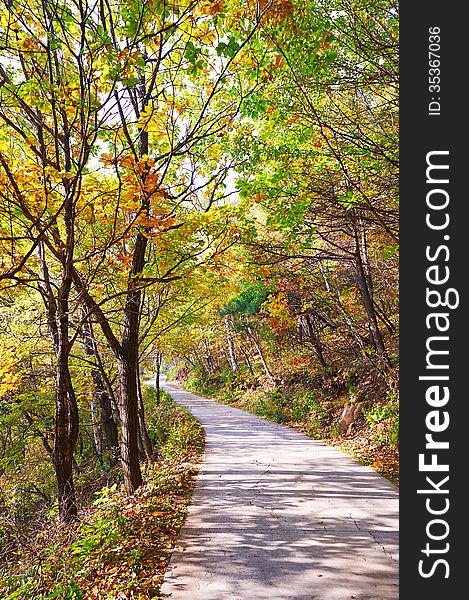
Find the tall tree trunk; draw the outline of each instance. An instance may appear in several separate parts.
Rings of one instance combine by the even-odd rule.
[[[257,351],[265,372],[268,377],[271,381],[274,381],[274,378],[269,368],[264,355],[262,346],[256,335],[249,325],[247,330],[254,345]]]
[[[147,244],[147,237],[139,230],[135,238],[132,256],[132,263],[128,278],[124,317],[122,341],[120,345],[116,343],[118,358],[118,370],[120,379],[119,392],[119,409],[121,425],[121,441],[120,445],[124,484],[127,494],[132,495],[143,482],[139,459],[139,442],[140,444],[138,405],[138,386],[139,364],[138,345],[141,308],[141,291],[139,287],[139,281],[144,267]],[[148,102],[144,75],[138,72],[139,82],[137,89],[139,100],[139,111],[145,109]],[[148,132],[141,130],[138,140],[138,156],[148,155]],[[149,198],[141,192],[142,214],[148,216],[149,208]],[[142,187],[145,181],[145,174],[141,174]]]
[[[238,371],[239,367],[237,362],[232,333],[231,328],[231,324],[229,316],[225,315],[224,319],[225,323],[227,344],[230,361],[231,367],[233,372],[235,373]]]
[[[140,436],[142,443],[145,455],[150,460],[153,455],[153,449],[146,425],[145,416],[145,411],[142,392],[141,385],[140,376],[138,376],[137,381],[138,407],[139,428]]]
[[[207,366],[207,370],[210,375],[213,375],[215,371],[212,356],[206,340],[204,339],[203,338],[202,343],[204,350],[205,358]]]
[[[77,517],[77,509],[73,475],[74,450],[78,439],[78,409],[69,371],[68,364],[69,351],[68,341],[61,336],[65,333],[66,327],[63,323],[67,320],[62,317],[62,333],[59,337],[56,383],[55,431],[54,442],[54,465],[57,481],[59,514],[61,519],[67,521]]]
[[[387,363],[386,351],[383,339],[379,328],[375,309],[373,299],[374,290],[368,258],[365,229],[363,223],[354,221],[355,247],[355,262],[358,286],[360,292],[367,316],[370,337],[377,354]]]
[[[73,475],[73,452],[76,445],[78,434],[78,411],[74,394],[70,392],[69,378],[66,365],[59,364],[57,378],[57,395],[55,415],[54,460],[54,466],[57,480],[59,515],[61,519],[67,521],[77,516],[77,509]]]
[[[120,403],[119,408],[121,424],[121,442],[120,449],[124,483],[124,486],[128,495],[132,495],[142,483],[142,477],[139,460],[139,451],[138,447],[139,429],[137,402],[137,380],[136,376],[137,370],[136,365],[132,360],[120,358],[118,361],[119,385],[119,399]]]
[[[130,496],[143,483],[139,460],[139,439],[138,392],[139,363],[138,342],[139,336],[141,301],[141,293],[138,280],[145,264],[145,258],[147,239],[140,231],[136,237],[133,255],[132,266],[129,276],[126,301],[124,312],[124,325],[122,341],[122,357],[118,362],[119,375],[121,379],[119,391],[119,400],[121,424],[121,457],[125,489]]]
[[[155,378],[156,400],[157,405],[159,405],[161,392],[160,391],[160,381],[161,367],[162,355],[161,354],[158,350],[156,353],[155,363],[156,369]]]
[[[94,388],[90,400],[90,405],[93,429],[93,435],[97,451],[100,457],[103,458],[103,453],[107,451],[107,458],[112,460],[118,445],[118,436],[117,425],[114,419],[112,404],[99,364],[91,367],[91,375]],[[99,358],[97,347],[90,321],[84,315],[83,345],[84,353],[89,358],[94,357],[97,362]]]
[[[39,288],[45,305],[49,330],[56,357],[54,437],[53,461],[56,478],[59,515],[62,520],[67,521],[77,517],[77,509],[73,475],[74,459],[73,455],[78,439],[79,421],[78,408],[69,370],[69,357],[71,348],[69,338],[69,295],[71,287],[71,276],[70,269],[73,244],[69,241],[63,264],[62,282],[56,297],[51,282],[43,244],[38,244],[38,256],[40,264],[41,276]]]
[[[303,318],[307,328],[308,336],[312,344],[322,366],[326,371],[327,367],[327,364],[325,360],[322,348],[322,345],[311,321],[310,315],[306,313],[302,318]]]

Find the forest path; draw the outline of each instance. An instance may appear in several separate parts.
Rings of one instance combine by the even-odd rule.
[[[202,424],[206,433],[205,456],[185,523],[181,531],[160,592],[160,599],[183,600],[343,600],[347,599],[372,600],[398,600],[398,491],[395,486],[372,470],[333,448],[290,429],[234,408],[185,392],[175,385],[161,382],[177,403],[186,406]]]

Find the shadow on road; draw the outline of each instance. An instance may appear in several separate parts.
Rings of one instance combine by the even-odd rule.
[[[176,401],[188,407],[204,426],[207,440],[205,457],[187,519],[178,541],[179,552],[174,553],[161,590],[161,598],[204,600],[244,599],[242,600],[297,599],[343,600],[347,598],[385,600],[398,598],[398,489],[386,479],[334,448],[280,425],[274,424],[244,412],[196,396],[166,384],[166,388]]]

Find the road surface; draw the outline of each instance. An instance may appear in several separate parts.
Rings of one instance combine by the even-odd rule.
[[[202,424],[206,433],[205,456],[185,523],[181,531],[160,592],[160,600],[346,600],[398,600],[398,491],[395,486],[368,467],[362,465],[338,450],[281,425],[275,424],[250,414],[183,391],[178,386],[162,381],[162,385],[178,403],[187,407]]]

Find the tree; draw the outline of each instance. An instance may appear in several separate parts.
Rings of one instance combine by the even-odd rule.
[[[250,100],[245,112],[246,128],[234,139],[237,152],[245,157],[244,170],[239,183],[243,194],[254,199],[266,213],[266,226],[253,245],[264,264],[303,262],[308,270],[315,269],[324,288],[335,298],[334,303],[359,350],[380,368],[389,364],[382,328],[393,330],[392,317],[386,314],[382,265],[386,261],[386,273],[397,285],[397,191],[398,173],[397,98],[398,51],[397,36],[397,8],[393,2],[332,1],[314,5],[306,1],[296,7],[284,4],[282,23],[270,12],[263,25],[263,35],[271,43],[270,62],[264,76],[268,85]],[[329,273],[332,264],[337,265],[334,273],[344,276],[338,287],[354,285],[361,299],[367,333],[363,334],[339,299]]]
[[[217,152],[216,139],[225,134],[251,86],[238,75],[237,58],[253,38],[262,14],[238,26],[228,38],[223,31],[223,2],[95,2],[31,1],[21,6],[5,1],[1,17],[5,25],[1,46],[5,66],[0,71],[2,90],[0,117],[6,127],[0,159],[3,211],[3,252],[9,257],[0,278],[18,285],[35,284],[43,296],[56,355],[57,383],[55,458],[61,513],[64,519],[76,515],[71,464],[78,431],[78,413],[69,367],[70,351],[85,322],[97,323],[117,361],[119,376],[120,451],[126,491],[130,494],[142,483],[138,452],[138,414],[139,332],[143,292],[147,287],[176,280],[232,243],[228,238],[233,210],[229,205],[216,210],[215,203],[224,197],[223,185],[231,164],[227,157],[209,158]],[[108,176],[94,173],[101,144],[101,162],[110,169]],[[70,318],[85,306],[87,313],[71,328]],[[116,304],[120,307],[122,318],[114,322]]]

